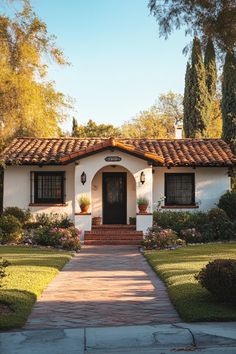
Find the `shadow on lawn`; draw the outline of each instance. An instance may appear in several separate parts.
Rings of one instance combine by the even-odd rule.
[[[62,257],[49,257],[51,256],[45,257],[36,257],[38,256],[21,259],[14,259],[14,261],[12,261],[12,265],[15,266],[32,266],[47,267],[54,268],[58,270],[61,270],[63,266],[70,258],[68,255],[68,257],[64,255],[64,257],[62,254]]]
[[[227,321],[236,320],[236,307],[231,304],[217,301],[206,289],[202,288],[200,284],[196,283],[186,282],[184,283],[179,283],[170,285],[168,292],[173,303],[176,307],[182,319],[189,322],[196,321],[218,321],[220,320]]]
[[[26,321],[28,317],[31,312],[33,304],[36,302],[36,295],[32,293],[27,291],[23,291],[16,289],[1,289],[0,294],[0,303],[8,305],[12,312],[5,314],[0,314],[0,330],[3,330],[11,328],[18,328],[22,326]]]

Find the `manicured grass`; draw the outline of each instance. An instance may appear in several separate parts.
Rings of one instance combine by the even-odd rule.
[[[166,283],[171,300],[183,321],[223,321],[236,320],[236,306],[224,303],[220,303],[215,300],[208,291],[201,287],[193,276],[198,273],[202,267],[206,265],[210,261],[217,258],[236,258],[236,243],[228,244],[209,244],[194,246],[190,246],[176,250],[150,251],[145,252],[145,256],[155,271],[161,278]]]
[[[4,278],[3,285],[0,289],[0,301],[9,304],[13,312],[9,314],[0,314],[0,329],[18,328],[23,326],[26,321],[37,298],[43,290],[55,276],[58,272],[73,255],[69,252],[60,251],[48,249],[39,249],[24,247],[10,247],[0,246],[0,256],[8,260],[11,264],[7,269],[8,276]]]

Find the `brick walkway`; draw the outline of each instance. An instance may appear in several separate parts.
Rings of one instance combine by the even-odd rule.
[[[81,252],[73,258],[55,278],[44,292],[35,305],[31,314],[25,326],[26,329],[59,328],[98,326],[106,326],[140,324],[167,323],[181,321],[168,299],[165,287],[162,282],[158,279],[136,247],[130,246],[85,246]]]

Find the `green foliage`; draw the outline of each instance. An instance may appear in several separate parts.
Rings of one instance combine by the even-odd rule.
[[[104,138],[113,137],[119,137],[121,133],[120,132],[119,128],[115,127],[111,124],[98,124],[95,122],[91,120],[90,119],[86,125],[78,125],[75,119],[73,120],[72,135],[72,136],[79,137],[79,138],[94,137]]]
[[[72,127],[72,135],[71,133],[72,137],[76,137],[77,135],[78,125],[77,121],[73,116]]]
[[[57,248],[61,248],[67,250],[71,250],[78,251],[80,248],[80,231],[74,227],[73,226],[68,228],[57,227],[51,228],[43,227],[36,230],[35,230],[33,238],[33,242],[39,245],[57,247]]]
[[[185,106],[184,111],[184,122],[185,136],[188,138],[200,138],[206,136],[206,132],[209,122],[209,98],[208,91],[206,85],[206,77],[205,70],[202,58],[201,45],[199,39],[195,37],[193,42],[191,62],[191,66],[189,65],[187,66],[186,79],[185,78],[186,83],[184,103]]]
[[[178,312],[182,320],[189,322],[202,321],[223,321],[236,320],[236,306],[229,303],[222,303],[216,302],[206,289],[201,286],[196,280],[194,276],[210,261],[221,258],[232,258],[236,260],[236,243],[223,243],[219,244],[211,244],[197,245],[189,247],[185,247],[168,252],[165,250],[145,252],[145,256],[148,260],[153,268],[165,283],[167,287],[169,295],[173,304]]]
[[[194,129],[192,122],[190,119],[192,107],[191,106],[191,92],[192,74],[192,70],[191,65],[188,61],[187,63],[185,77],[185,82],[184,97],[183,102],[184,106],[183,125],[183,126],[185,137],[189,137],[191,133]]]
[[[183,115],[183,99],[182,95],[173,93],[171,91],[166,94],[160,95],[157,102],[147,110],[142,111],[133,119],[124,123],[121,128],[122,136],[126,137],[135,138],[151,138],[155,139],[160,138],[175,138],[175,123],[182,121]]]
[[[79,199],[79,205],[82,206],[87,206],[91,204],[89,196],[86,194],[82,194]]]
[[[217,76],[217,71],[216,64],[215,51],[213,43],[211,39],[208,39],[208,40],[205,52],[204,64],[205,68],[206,76],[206,84],[210,98],[211,102],[215,97],[216,92]]]
[[[192,213],[188,212],[162,211],[161,212],[155,211],[153,215],[154,220],[154,224],[159,226],[163,228],[169,228],[173,230],[178,234],[180,238],[184,239],[188,243],[193,243],[214,241],[221,240],[228,240],[236,238],[236,231],[234,228],[234,226],[224,211],[218,208],[214,208],[207,213],[201,212],[196,212]]]
[[[225,62],[223,70],[222,95],[222,104],[221,102],[223,121],[223,138],[226,142],[230,144],[232,150],[236,155],[236,54],[232,51],[228,51],[225,58]]]
[[[204,231],[205,236],[207,240],[229,240],[235,237],[236,237],[236,233],[234,236],[233,227],[233,226],[224,210],[223,210],[219,208],[214,208],[208,212],[209,223],[206,227]]]
[[[5,279],[0,292],[0,302],[8,304],[12,311],[12,312],[6,315],[0,313],[0,328],[3,329],[18,328],[22,327],[25,323],[32,310],[33,305],[42,292],[56,275],[71,258],[72,257],[71,253],[60,250],[60,251],[52,249],[40,249],[28,247],[10,246],[0,247],[0,255],[4,258],[8,260],[11,264],[7,271],[8,275]]]
[[[231,191],[233,192],[228,191],[223,195],[221,197],[218,204],[219,208],[223,209],[228,216],[231,220],[236,220],[236,191]]]
[[[30,220],[31,216],[30,210],[29,209],[25,210],[18,207],[8,207],[4,209],[3,215],[11,215],[18,219],[22,225],[24,225]]]
[[[206,224],[208,221],[207,215],[205,213],[199,212],[193,213],[181,211],[169,211],[165,210],[167,211],[154,211],[153,216],[154,224],[155,224],[163,228],[168,228],[172,229],[179,234],[181,230],[186,229],[194,228],[195,227],[202,224]]]
[[[136,225],[136,217],[129,217],[129,224],[132,225]]]
[[[54,37],[48,35],[46,24],[40,20],[33,11],[29,1],[23,1],[23,7],[12,17],[5,15],[0,15],[0,49],[1,53],[0,62],[1,69],[0,74],[0,108],[1,112],[0,121],[0,141],[6,142],[17,136],[54,136],[60,133],[58,123],[62,121],[66,116],[66,109],[70,107],[70,101],[60,92],[56,91],[54,83],[46,80],[47,69],[46,58],[49,57],[59,65],[63,65],[67,64],[63,56],[62,51],[58,49],[54,42]]]
[[[5,243],[16,242],[20,241],[21,238],[23,234],[22,225],[18,219],[12,215],[2,215],[0,218],[0,243],[5,244]]]
[[[229,302],[236,303],[236,259],[216,259],[212,262],[209,262],[199,273],[196,277],[200,284],[210,292],[216,298],[221,301],[225,301]]]
[[[137,198],[137,204],[140,205],[148,205],[149,203],[148,199],[145,197],[141,197]]]
[[[34,220],[29,222],[26,226],[27,226],[27,229],[32,229],[40,227],[44,227],[48,228],[53,227],[64,227],[66,228],[74,225],[70,218],[65,214],[51,213],[50,214],[44,213],[39,213],[34,216]]]
[[[186,243],[201,243],[203,241],[203,237],[201,233],[195,228],[190,228],[186,229],[182,229],[180,232],[180,235],[183,240],[185,240]]]
[[[162,35],[166,38],[170,35],[173,30],[178,29],[183,26],[187,34],[196,34],[205,41],[210,37],[216,42],[219,48],[224,51],[235,47],[236,39],[236,19],[235,2],[234,0],[224,1],[220,0],[210,1],[201,0],[197,1],[181,0],[149,0],[149,4],[148,6],[151,12],[156,19],[159,25],[160,35]]]
[[[184,245],[184,241],[180,239],[178,239],[177,235],[173,230],[169,229],[163,229],[159,227],[154,227],[150,229],[149,230],[149,231],[145,238],[142,242],[142,245],[147,249],[153,249],[157,248],[158,249],[171,248],[181,244],[182,245]]]
[[[1,257],[0,258],[0,288],[2,284],[1,283],[2,279],[7,276],[6,269],[10,264],[9,262]]]

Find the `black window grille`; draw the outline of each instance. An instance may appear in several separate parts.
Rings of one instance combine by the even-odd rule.
[[[195,205],[195,177],[194,173],[165,173],[165,205]]]
[[[64,194],[65,188],[64,184],[65,178],[65,172],[49,172],[33,172],[33,178],[31,178],[31,191],[32,189],[32,184],[34,187],[34,193],[30,193],[34,195],[34,203],[41,204],[45,203],[56,204],[64,204]]]

